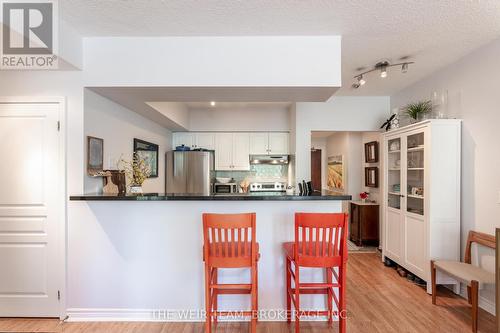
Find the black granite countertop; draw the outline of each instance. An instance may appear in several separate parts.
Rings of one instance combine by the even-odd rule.
[[[187,194],[159,193],[129,194],[122,195],[112,194],[94,194],[74,195],[70,196],[70,201],[215,201],[285,201],[328,200],[350,200],[353,198],[349,195],[340,195],[330,194],[325,192],[321,193],[318,192],[312,195],[308,196],[290,195],[264,192],[262,193],[236,194],[219,194],[209,195]]]

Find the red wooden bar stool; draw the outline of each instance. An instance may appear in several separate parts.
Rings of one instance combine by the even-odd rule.
[[[295,310],[295,332],[300,332],[300,316],[322,315],[328,317],[328,321],[331,325],[333,318],[333,300],[337,306],[339,319],[339,332],[346,333],[345,282],[346,278],[347,245],[346,240],[347,214],[339,213],[295,213],[295,241],[283,244],[286,256],[286,283],[287,321],[291,323],[291,306],[293,302]],[[328,311],[300,311],[300,294],[327,294]],[[326,283],[300,283],[299,267],[324,268],[326,275]],[[335,295],[334,288],[339,288],[339,297]],[[292,289],[292,278],[295,283]],[[292,271],[292,262],[294,267]]]
[[[218,316],[231,315],[235,312],[225,311],[218,311],[218,296],[225,294],[251,294],[251,311],[237,311],[246,316],[251,316],[250,330],[252,333],[256,332],[256,328],[258,305],[258,273],[257,262],[260,256],[258,244],[256,240],[256,213],[247,214],[203,214],[203,231],[204,241],[203,256],[205,264],[205,291],[206,313],[206,333],[211,332],[212,317],[216,325]],[[251,268],[251,282],[247,284],[218,284],[218,268],[243,268],[245,267]]]

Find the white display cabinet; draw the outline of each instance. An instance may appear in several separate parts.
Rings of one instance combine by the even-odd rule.
[[[461,175],[461,120],[452,119],[428,120],[387,132],[383,134],[384,175],[383,205],[383,258],[389,258],[428,283],[427,291],[430,292],[430,259],[460,260],[460,207]],[[458,282],[444,276],[438,276],[438,283],[455,285],[458,292]]]

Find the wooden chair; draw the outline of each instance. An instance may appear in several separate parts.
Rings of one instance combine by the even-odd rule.
[[[204,258],[205,266],[205,273],[206,333],[211,332],[212,318],[216,325],[218,316],[230,315],[235,312],[223,311],[218,311],[218,296],[226,294],[251,294],[251,311],[237,311],[246,316],[251,316],[250,331],[255,333],[258,310],[258,271],[257,262],[259,258],[259,249],[256,240],[256,213],[247,214],[203,214]],[[251,282],[247,284],[218,284],[218,268],[243,268],[248,266],[251,270]]]
[[[472,308],[472,331],[477,333],[478,323],[478,294],[480,289],[486,284],[495,284],[495,274],[487,271],[471,264],[471,247],[473,242],[494,249],[496,248],[495,236],[473,231],[469,231],[465,252],[465,262],[441,260],[431,261],[432,304],[436,304],[436,270],[438,269],[459,280],[467,284],[468,301]]]
[[[295,241],[283,244],[286,257],[286,287],[287,321],[291,323],[291,306],[293,302],[295,310],[295,333],[300,332],[300,315],[308,316],[315,315],[327,316],[330,325],[333,321],[333,300],[338,310],[340,333],[346,333],[346,316],[345,295],[347,248],[346,238],[347,214],[339,213],[295,213]],[[326,294],[328,311],[300,311],[300,294]],[[300,282],[300,267],[321,268],[325,270],[326,279],[325,283],[306,283]],[[339,288],[339,296],[334,295],[334,288]],[[292,278],[295,283],[292,289]],[[295,268],[292,270],[292,263]]]

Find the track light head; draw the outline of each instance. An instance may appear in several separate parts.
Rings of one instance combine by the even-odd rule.
[[[409,64],[407,63],[403,63],[402,66],[401,71],[402,69],[402,73],[407,73]]]
[[[356,82],[357,83],[353,83],[352,86],[353,89],[358,89],[360,86],[360,84]]]
[[[363,77],[363,75],[359,75],[357,78],[358,84],[361,86],[365,84],[366,82],[366,81]]]
[[[386,78],[387,76],[387,67],[382,67],[380,70],[380,77],[382,78]]]

